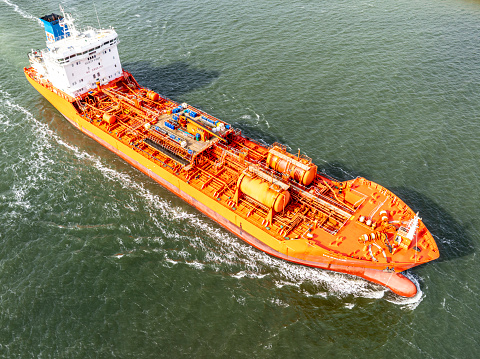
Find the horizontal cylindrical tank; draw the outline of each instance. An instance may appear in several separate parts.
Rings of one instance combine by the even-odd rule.
[[[111,114],[105,113],[103,115],[103,120],[110,124],[111,125],[115,123],[117,119],[116,120],[116,116]]]
[[[294,158],[290,158],[287,154],[280,156],[275,154],[269,151],[266,162],[268,166],[279,172],[287,175],[291,178],[300,183],[306,186],[310,185],[315,178],[317,171],[317,166],[312,164],[308,165],[300,162]]]
[[[290,198],[290,194],[287,190],[283,190],[280,188],[277,190],[270,188],[272,184],[260,178],[252,178],[246,175],[239,178],[239,184],[240,191],[266,206],[269,208],[273,208],[274,211],[279,212],[283,211],[289,202]]]
[[[153,91],[149,90],[148,92],[147,90],[147,98],[148,98],[153,101],[157,101],[159,100],[159,96],[158,93],[157,93]]]

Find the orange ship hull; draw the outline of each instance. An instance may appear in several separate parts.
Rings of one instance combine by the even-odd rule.
[[[258,206],[242,213],[238,200],[233,196],[223,197],[218,189],[213,195],[204,190],[213,182],[210,177],[201,184],[195,184],[195,177],[183,172],[177,167],[168,165],[175,162],[156,162],[144,154],[145,150],[124,141],[120,135],[116,137],[96,124],[94,120],[81,113],[74,99],[61,93],[45,83],[41,83],[32,69],[25,69],[26,78],[38,92],[44,97],[77,128],[104,146],[172,192],[251,245],[273,256],[295,263],[354,275],[384,286],[401,296],[412,297],[417,293],[417,288],[411,281],[399,272],[438,257],[438,251],[428,231],[422,227],[423,236],[430,236],[418,255],[415,251],[400,251],[387,256],[384,249],[382,255],[374,253],[376,247],[366,241],[363,246],[364,254],[360,254],[362,246],[347,247],[347,237],[359,237],[364,232],[375,233],[361,222],[360,209],[378,211],[380,203],[390,211],[393,220],[401,220],[411,215],[411,210],[384,188],[360,178],[343,185],[344,193],[350,191],[357,194],[346,194],[341,206],[334,207],[325,197],[320,203],[325,207],[331,206],[331,213],[322,225],[315,220],[315,225],[300,228],[289,226],[292,239],[287,236],[285,223],[279,213],[264,214],[261,225],[251,214],[260,211],[264,206],[255,202]],[[351,202],[358,201],[358,192],[365,196],[371,192],[371,199],[365,200],[355,209]],[[326,227],[331,222],[338,227],[335,232]],[[104,87],[107,93],[112,86],[119,86],[114,84],[110,84]],[[334,183],[321,179],[331,189]],[[332,247],[339,248],[342,254],[332,251]],[[276,233],[273,232],[273,222],[277,222]],[[332,218],[344,216],[344,222]],[[332,192],[334,197],[338,197],[342,192],[341,188],[338,194]],[[252,151],[264,151],[254,146]],[[304,196],[310,195],[305,191]],[[201,174],[204,170],[196,172]],[[297,238],[293,238],[295,232]]]

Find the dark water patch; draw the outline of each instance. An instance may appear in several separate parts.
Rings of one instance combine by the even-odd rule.
[[[141,85],[158,92],[174,100],[182,101],[181,96],[192,91],[210,84],[220,76],[220,72],[213,70],[201,69],[184,62],[176,62],[163,66],[156,66],[150,61],[136,61],[122,64],[126,70],[133,74],[136,79]]]
[[[410,207],[416,212],[418,211],[422,220],[434,237],[438,246],[440,253],[440,257],[436,262],[451,261],[463,257],[471,255],[475,253],[475,243],[469,232],[470,227],[463,225],[443,207],[432,200],[426,195],[410,188],[401,187],[399,188],[391,188],[392,192],[401,198]]]

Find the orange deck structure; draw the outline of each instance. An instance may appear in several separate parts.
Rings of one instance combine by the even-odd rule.
[[[360,177],[342,183],[318,171],[311,159],[301,154],[289,154],[281,144],[276,143],[268,147],[244,136],[230,125],[191,106],[175,102],[139,85],[126,70],[121,77],[75,98],[61,92],[32,68],[24,68],[25,74],[29,82],[76,127],[170,190],[251,245],[274,256],[299,264],[351,274],[385,286],[401,296],[412,297],[418,292],[416,286],[400,272],[438,258],[439,252],[434,239],[421,220],[403,201],[384,187]]]

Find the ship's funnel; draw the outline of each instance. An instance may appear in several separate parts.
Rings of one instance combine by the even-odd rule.
[[[52,14],[41,17],[40,20],[43,22],[45,30],[47,42],[51,43],[63,39],[65,36],[65,34],[68,30],[63,22],[63,16],[52,13]]]

